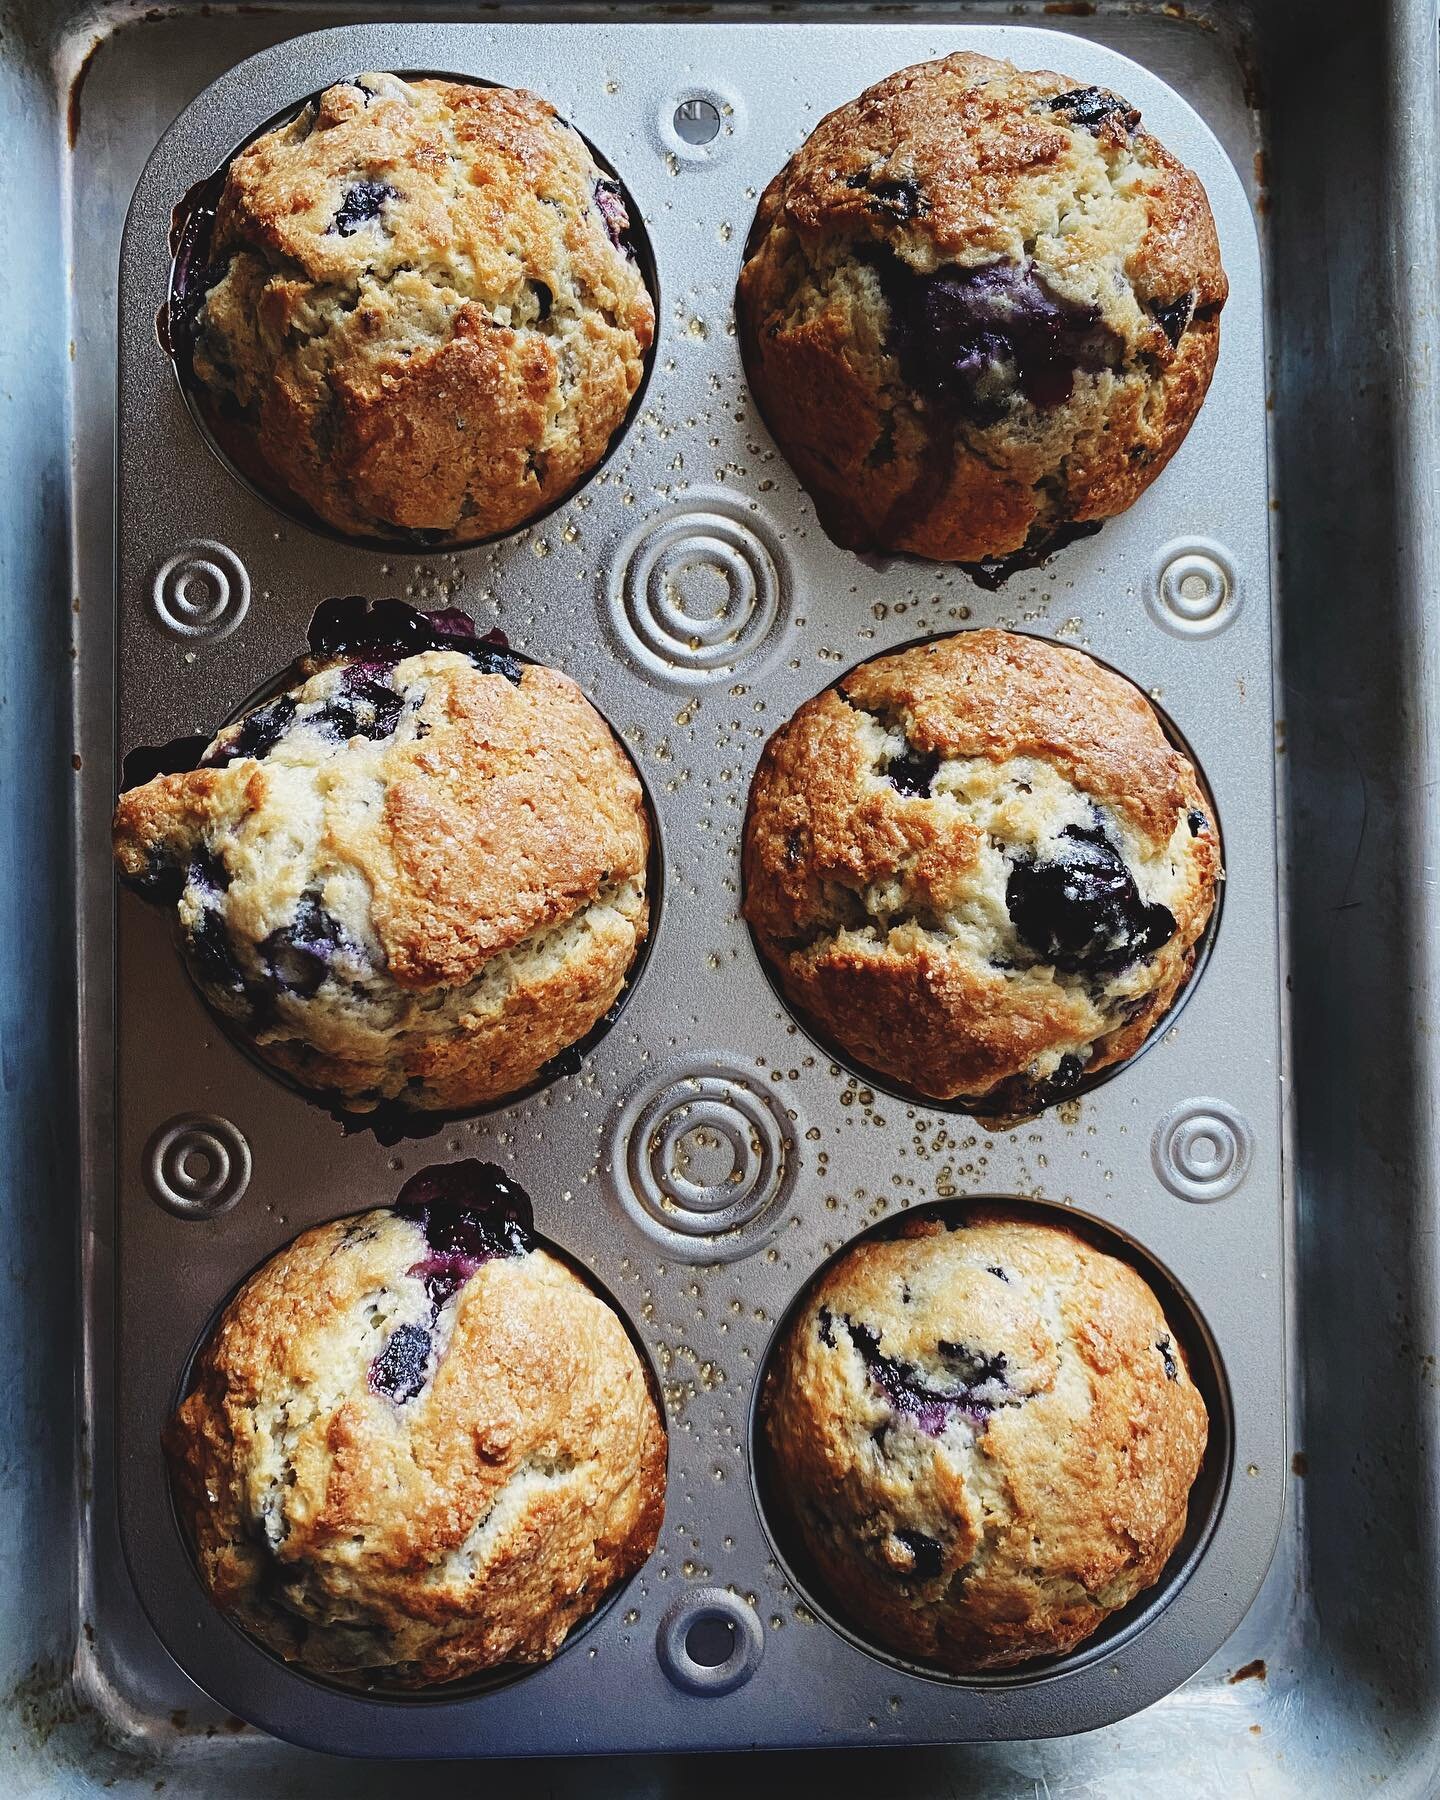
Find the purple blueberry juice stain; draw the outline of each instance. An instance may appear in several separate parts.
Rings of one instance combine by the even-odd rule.
[[[367,1378],[371,1390],[398,1404],[403,1404],[415,1398],[424,1389],[432,1347],[431,1335],[423,1326],[402,1323],[390,1336],[381,1352],[372,1361]]]
[[[964,1416],[976,1430],[983,1429],[1007,1385],[1004,1352],[988,1358],[961,1345],[942,1342],[937,1348],[942,1360],[956,1369],[957,1386],[943,1389],[931,1386],[914,1365],[881,1353],[879,1333],[844,1316],[841,1321],[866,1367],[869,1380],[896,1412],[912,1420],[918,1430],[930,1437],[940,1437],[954,1416]]]
[[[1002,556],[986,558],[976,562],[963,562],[958,565],[984,591],[997,592],[1014,574],[1043,567],[1059,551],[1071,543],[1096,534],[1102,529],[1103,520],[1073,520],[1043,527],[1034,532],[1021,549]]]
[[[907,382],[919,392],[954,406],[961,416],[978,425],[995,423],[1018,397],[1044,411],[1060,406],[1069,398],[1077,371],[1095,372],[1119,362],[1123,350],[1119,337],[1102,322],[1098,307],[1067,301],[1053,291],[1032,264],[1001,261],[970,268],[952,266],[920,274],[883,248],[873,254],[891,316],[889,342]]]
[[[534,1247],[532,1209],[527,1193],[493,1164],[467,1159],[454,1163],[434,1165],[416,1174],[403,1186],[393,1210],[415,1222],[424,1233],[430,1252],[407,1272],[423,1280],[435,1313],[453,1296],[486,1261],[527,1255]]]
[[[468,1158],[457,1162],[433,1165],[412,1176],[401,1190],[391,1210],[414,1223],[423,1232],[430,1253],[405,1271],[423,1282],[430,1305],[432,1327],[441,1311],[483,1264],[492,1260],[524,1256],[534,1249],[532,1208],[527,1194],[495,1165]],[[412,1399],[424,1388],[433,1348],[432,1332],[417,1324],[400,1325],[370,1367],[370,1387],[400,1404]]]
[[[210,291],[228,271],[228,264],[211,261],[211,249],[217,210],[227,171],[223,169],[191,187],[173,211],[170,238],[173,261],[169,302],[157,320],[162,347],[188,374],[199,317]]]
[[[1176,921],[1169,909],[1157,903],[1145,903],[1125,862],[1100,827],[1070,826],[1062,830],[1063,852],[1054,859],[1016,858],[1006,884],[1006,908],[1021,940],[1038,958],[1065,972],[1100,974],[1117,971],[1156,953],[1175,933]]]
[[[379,220],[383,208],[387,202],[399,197],[396,190],[388,184],[366,180],[357,183],[347,190],[325,233],[347,239],[364,226]]]
[[[611,178],[602,178],[594,184],[593,194],[596,207],[600,214],[611,242],[616,247],[631,253],[628,238],[629,218],[619,183]]]

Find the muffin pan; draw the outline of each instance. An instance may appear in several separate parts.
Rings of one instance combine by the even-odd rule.
[[[1242,1618],[1275,1546],[1284,1488],[1284,1216],[1264,358],[1259,247],[1240,180],[1202,121],[1154,75],[1095,43],[1016,27],[548,24],[359,26],[285,42],[230,71],[183,113],[145,168],[127,224],[121,274],[118,542],[119,753],[209,728],[300,648],[317,603],[347,591],[458,607],[576,678],[630,748],[657,808],[665,875],[655,941],[623,1016],[583,1062],[522,1101],[414,1141],[349,1131],[260,1071],[226,1040],[189,987],[161,916],[127,893],[118,910],[118,1452],[122,1541],[141,1600],[173,1657],[224,1706],[281,1737],[327,1750],[424,1757],[1032,1738],[1100,1725],[1158,1699],[1203,1663]],[[404,1699],[339,1692],[283,1667],[214,1612],[199,1589],[171,1508],[158,1436],[195,1341],[237,1280],[307,1224],[388,1201],[416,1168],[462,1154],[500,1162],[534,1197],[537,1231],[596,1273],[660,1368],[670,1436],[669,1492],[660,1546],[618,1602],[551,1663],[491,1693]],[[892,68],[965,47],[1119,89],[1207,186],[1232,284],[1214,387],[1183,449],[1133,510],[992,593],[945,566],[860,560],[830,543],[747,398],[732,330],[732,288],[757,194],[819,116]],[[262,123],[335,80],[365,69],[442,69],[531,88],[555,102],[618,171],[644,220],[656,260],[660,334],[645,402],[602,472],[540,525],[484,549],[408,554],[327,539],[276,514],[204,448],[154,328],[169,291],[171,209]],[[1146,1054],[1091,1092],[1008,1132],[868,1086],[812,1043],[775,997],[738,915],[740,821],[761,743],[805,698],[877,650],[970,624],[1003,624],[1088,648],[1151,692],[1184,736],[1214,797],[1228,866],[1222,921],[1184,1007]],[[908,1205],[977,1195],[1020,1196],[1090,1216],[1161,1268],[1188,1299],[1228,1406],[1218,1406],[1189,1539],[1159,1588],[1070,1657],[976,1680],[903,1668],[828,1622],[793,1581],[767,1532],[752,1483],[754,1392],[774,1330],[812,1274],[841,1244]]]

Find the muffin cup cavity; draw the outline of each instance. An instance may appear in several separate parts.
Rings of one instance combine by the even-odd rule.
[[[196,368],[197,343],[208,294],[225,278],[230,259],[214,245],[228,178],[237,158],[264,139],[305,118],[334,89],[360,85],[360,77],[316,91],[277,111],[234,147],[212,174],[195,183],[174,205],[170,234],[171,267],[168,298],[156,318],[156,335],[172,366],[189,412],[204,442],[232,476],[272,509],[313,531],[349,544],[410,553],[469,549],[500,541],[542,523],[592,481],[614,457],[643,408],[658,345],[661,296],[656,258],[642,214],[618,170],[591,140],[556,112],[554,126],[580,139],[597,171],[590,200],[611,244],[637,272],[649,305],[648,339],[640,338],[640,376],[603,447],[584,458],[564,485],[544,495],[546,452],[537,450],[532,461],[543,491],[536,503],[491,526],[415,527],[377,517],[341,522],[310,501],[272,465],[261,445],[259,397],[244,402],[207,384]],[[344,190],[324,238],[339,246],[386,222],[388,207],[404,199],[389,181],[356,179]],[[395,72],[400,82],[449,82],[459,87],[532,96],[482,76],[423,69]],[[524,324],[544,328],[556,296],[543,281],[531,280]],[[335,423],[327,418],[316,421],[316,460],[332,460]],[[403,349],[399,369],[409,373],[414,349]],[[413,458],[410,450],[397,450],[397,469]],[[464,313],[463,296],[458,313],[449,308],[445,329]],[[437,463],[456,460],[453,447]]]
[[[1144,1036],[1116,1059],[1094,1069],[1067,1055],[1053,1074],[1042,1080],[1018,1073],[979,1095],[938,1096],[870,1063],[786,989],[784,979],[748,909],[741,905],[755,959],[779,1002],[813,1044],[864,1085],[929,1111],[969,1116],[994,1129],[1010,1129],[1052,1107],[1080,1099],[1123,1074],[1172,1027],[1203,975],[1219,930],[1226,886],[1223,826],[1201,762],[1173,718],[1119,667],[1095,654],[1029,632],[1007,629],[1002,635],[1085,657],[1108,677],[1118,677],[1142,699],[1170,747],[1186,760],[1200,794],[1200,804],[1186,815],[1191,834],[1210,833],[1215,842],[1217,874],[1205,924],[1189,950],[1186,969],[1170,1002],[1148,1022]],[[1120,951],[1094,959],[1088,947],[1062,937],[1050,943],[1038,959],[1060,968],[1118,969],[1168,941],[1176,922],[1164,907],[1146,906],[1135,891],[1123,859],[1096,825],[1076,824],[1063,833],[1078,871],[1089,882],[1098,923],[1088,929],[1124,932]],[[1012,921],[1038,944],[1051,927],[1053,911],[1044,878],[1061,873],[1058,867],[1039,866],[1029,889],[1022,891],[1013,869],[1006,895]],[[927,796],[943,758],[936,752],[921,752],[908,745],[883,767],[886,780],[902,796]],[[839,693],[858,671],[923,648],[962,640],[985,628],[926,635],[861,658],[814,697]],[[760,770],[756,770],[747,807],[745,832],[749,840]],[[793,727],[796,713],[776,729],[772,743]],[[1118,1036],[1129,1028],[1123,1020],[1111,1035]],[[1105,1036],[1091,1041],[1103,1048]]]
[[[121,798],[159,775],[227,768],[243,757],[264,758],[296,722],[295,693],[311,678],[343,665],[346,677],[324,704],[337,715],[333,736],[383,739],[394,733],[403,709],[388,674],[400,661],[430,651],[459,652],[480,672],[519,686],[525,670],[550,668],[513,648],[498,629],[480,635],[468,615],[455,607],[423,612],[403,601],[350,595],[321,602],[307,630],[308,651],[250,692],[228,715],[211,741],[197,736],[135,749],[125,758]],[[382,1143],[432,1136],[450,1122],[506,1109],[579,1070],[621,1015],[643,975],[660,924],[665,884],[665,853],[657,808],[642,772],[609,721],[586,699],[584,705],[603,726],[637,783],[648,844],[643,868],[646,925],[614,1001],[570,1044],[559,1049],[528,1079],[502,1094],[453,1106],[411,1104],[402,1096],[379,1095],[368,1106],[347,1089],[306,1081],[301,1070],[264,1053],[265,1014],[236,1016],[216,996],[249,993],[226,931],[213,929],[208,912],[182,926],[183,910],[197,895],[206,907],[228,888],[229,877],[212,856],[185,867],[170,855],[128,875],[136,892],[170,910],[177,953],[197,997],[230,1043],[268,1077],[329,1114],[348,1132],[372,1132]],[[302,897],[290,926],[261,945],[282,989],[306,995],[318,989],[334,960],[354,953],[346,932],[317,901]]]
[[[186,1563],[204,1599],[246,1643],[295,1679],[317,1688],[405,1708],[483,1696],[527,1679],[573,1649],[601,1627],[625,1592],[640,1578],[660,1539],[669,1457],[669,1437],[660,1372],[633,1316],[612,1290],[580,1258],[534,1227],[529,1197],[521,1186],[497,1167],[470,1159],[426,1166],[407,1179],[392,1199],[351,1215],[317,1223],[266,1253],[215,1305],[194,1338],[172,1390],[168,1407],[166,1491],[172,1523]],[[435,1319],[449,1313],[469,1278],[489,1260],[523,1258],[538,1250],[563,1267],[617,1320],[639,1368],[662,1439],[659,1496],[661,1523],[646,1554],[609,1586],[548,1654],[537,1660],[509,1660],[447,1680],[407,1681],[380,1668],[340,1672],[321,1669],[283,1654],[212,1597],[202,1571],[199,1547],[187,1523],[175,1432],[181,1405],[199,1389],[201,1359],[243,1290],[303,1239],[337,1224],[352,1234],[377,1215],[382,1221],[393,1215],[414,1223],[425,1234],[420,1261],[406,1273],[420,1276]],[[402,1412],[434,1381],[453,1332],[453,1319],[420,1332],[414,1325],[400,1325],[371,1365],[367,1386]],[[407,1334],[446,1340],[438,1353],[428,1344],[417,1358],[417,1380],[387,1387],[376,1378],[402,1369]],[[491,1191],[475,1203],[477,1187]]]
[[[1004,1689],[1060,1680],[1116,1653],[1148,1628],[1177,1596],[1203,1558],[1226,1506],[1233,1472],[1234,1432],[1229,1382],[1217,1346],[1194,1299],[1142,1245],[1091,1215],[1047,1202],[1009,1196],[969,1195],[962,1199],[919,1204],[845,1241],[812,1273],[776,1325],[757,1369],[747,1427],[753,1495],[762,1528],[785,1575],[822,1624],[854,1647],[900,1671],[954,1687]],[[864,1618],[844,1605],[806,1547],[767,1435],[766,1420],[773,1402],[772,1370],[777,1356],[822,1279],[861,1245],[896,1238],[913,1222],[937,1219],[949,1230],[962,1229],[967,1215],[996,1209],[1033,1223],[1058,1225],[1137,1271],[1159,1302],[1208,1415],[1208,1435],[1200,1470],[1191,1489],[1184,1530],[1157,1580],[1115,1611],[1064,1654],[1039,1656],[1004,1667],[959,1672],[908,1657],[874,1637]],[[981,1418],[991,1402],[984,1380],[989,1371],[975,1361],[966,1374]],[[921,1578],[927,1573],[926,1556],[939,1548],[912,1534],[913,1570]],[[1169,1364],[1174,1348],[1162,1342],[1156,1350]],[[859,1328],[862,1350],[869,1351],[863,1326]]]

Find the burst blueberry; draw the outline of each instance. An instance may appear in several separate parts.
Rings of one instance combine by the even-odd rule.
[[[346,191],[326,233],[348,238],[363,226],[377,221],[386,202],[399,197],[397,191],[387,183],[365,180],[357,183]]]
[[[511,652],[503,633],[493,631],[479,638],[473,621],[459,609],[447,608],[424,613],[393,597],[370,600],[362,596],[348,595],[326,600],[315,612],[307,635],[311,651],[317,656],[350,658],[363,667],[367,678],[373,679],[403,659],[431,650],[454,650],[466,655],[482,673],[501,675],[518,686],[524,674],[519,660]]]
[[[629,226],[629,220],[619,183],[612,179],[603,178],[595,183],[593,192],[596,206],[600,213],[611,241],[616,247],[628,250],[627,234]]]
[[[940,1389],[929,1384],[914,1365],[881,1352],[879,1335],[870,1328],[846,1317],[841,1321],[864,1363],[870,1380],[896,1411],[911,1419],[920,1431],[931,1438],[941,1436],[954,1416],[963,1416],[977,1429],[983,1428],[1006,1386],[1004,1353],[991,1358],[965,1350],[956,1387]],[[965,1347],[951,1344],[947,1347],[958,1354]],[[968,1379],[966,1369],[977,1373],[980,1379]],[[937,1347],[943,1361],[946,1344]]]
[[[1006,908],[1020,938],[1038,958],[1065,972],[1111,973],[1154,954],[1176,933],[1176,919],[1166,906],[1142,901],[1132,873],[1101,827],[1068,826],[1062,831],[1063,853],[1051,859],[1017,858],[1006,885]]]
[[[890,343],[907,381],[919,391],[946,399],[975,423],[993,423],[1017,396],[1044,410],[1058,407],[1069,398],[1077,371],[1097,371],[1118,362],[1122,348],[1119,338],[1102,322],[1098,307],[1067,301],[1054,292],[1032,264],[1001,261],[970,268],[952,266],[920,274],[886,250],[874,255],[891,316]]]
[[[1110,120],[1118,120],[1126,133],[1133,132],[1140,123],[1141,113],[1118,95],[1099,87],[1087,87],[1067,91],[1043,100],[1042,105],[1049,111],[1064,114],[1072,124],[1096,134]]]
[[[940,1574],[943,1566],[943,1551],[939,1542],[927,1534],[903,1528],[897,1528],[893,1535],[911,1553],[912,1565],[909,1573],[918,1579],[926,1580],[935,1578]]]
[[[318,991],[331,967],[337,953],[351,946],[348,936],[337,919],[324,908],[317,892],[310,891],[300,896],[291,923],[270,934],[262,944],[262,952],[270,971],[280,988],[308,998]]]
[[[1185,293],[1177,299],[1167,303],[1154,301],[1147,303],[1147,309],[1163,331],[1172,348],[1177,348],[1182,337],[1190,322],[1195,297],[1193,293]]]
[[[525,1255],[533,1249],[533,1212],[527,1194],[495,1165],[466,1158],[454,1163],[434,1165],[416,1174],[403,1186],[393,1209],[419,1225],[433,1254],[414,1266],[410,1273],[435,1280],[439,1292],[459,1272],[462,1280],[488,1260]]]
[[[897,791],[908,796],[925,797],[929,795],[932,781],[942,759],[938,752],[922,752],[908,746],[901,755],[892,759],[885,768],[885,777]]]
[[[370,664],[355,664],[346,669],[340,688],[312,718],[313,722],[341,743],[357,737],[380,741],[393,735],[404,707],[404,699],[387,681],[376,679]]]
[[[204,767],[224,767],[242,757],[264,758],[284,737],[294,719],[298,703],[289,695],[283,695],[275,700],[254,710],[241,721],[232,734],[222,738],[201,760]]]

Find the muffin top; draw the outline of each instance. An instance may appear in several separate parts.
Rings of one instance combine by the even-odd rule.
[[[654,329],[654,305],[628,244],[629,221],[618,184],[598,167],[583,139],[544,101],[522,90],[375,74],[340,83],[235,155],[226,172],[208,241],[182,247],[172,328],[201,388],[211,396],[217,436],[261,486],[289,491],[334,528],[362,535],[422,534],[428,541],[477,539],[510,530],[558,500],[601,459],[639,384]]]
[[[188,1395],[165,1434],[180,1510],[211,1597],[268,1648],[319,1673],[415,1686],[452,1680],[506,1663],[543,1661],[648,1554],[658,1536],[665,1488],[666,1436],[643,1364],[618,1316],[569,1267],[533,1244],[527,1197],[492,1166],[469,1161],[426,1170],[406,1184],[395,1205],[307,1230],[250,1278],[225,1310],[196,1362]]]
[[[297,684],[218,733],[193,770],[159,776],[120,795],[113,829],[120,871],[176,905],[188,964],[204,995],[306,1086],[334,1091],[361,1105],[399,1096],[419,1106],[457,1107],[523,1087],[545,1061],[583,1036],[614,1000],[645,931],[648,823],[636,770],[603,720],[568,677],[477,640],[464,614],[419,615],[401,603],[347,600],[322,608],[311,638],[322,647],[301,669]]]
[[[1024,1112],[1138,1048],[1183,981],[1212,908],[1219,863],[1215,833],[1192,766],[1168,741],[1152,706],[1132,684],[1081,652],[1022,635],[985,628],[931,641],[866,663],[802,706],[766,746],[752,786],[744,840],[745,914],[792,1004],[867,1066],[931,1098],[968,1099],[984,1112]]]
[[[896,1653],[961,1673],[1066,1651],[1157,1578],[1184,1530],[1188,1497],[1206,1449],[1207,1415],[1180,1344],[1150,1287],[1133,1269],[1064,1226],[984,1206],[950,1230],[934,1216],[909,1220],[898,1235],[864,1240],[833,1263],[807,1293],[784,1336],[764,1390],[765,1428],[774,1459],[777,1497],[843,1616]]]
[[[1128,507],[1175,451],[1204,399],[1218,350],[1218,315],[1228,292],[1209,206],[1200,181],[1141,126],[1138,111],[1108,91],[966,52],[897,72],[826,117],[762,195],[738,288],[742,343],[752,384],[770,427],[814,498],[823,526],[842,543],[968,562],[1003,556]]]

